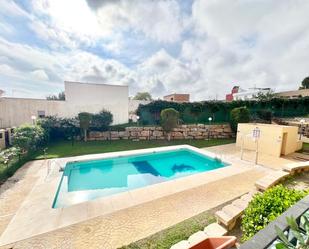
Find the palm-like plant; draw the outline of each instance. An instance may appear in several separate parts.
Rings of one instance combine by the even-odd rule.
[[[92,114],[87,112],[82,112],[78,114],[79,124],[80,122],[80,128],[83,130],[84,134],[84,141],[87,142],[87,131],[89,128],[92,117]]]
[[[291,233],[292,233],[297,240],[297,241],[296,245],[292,244],[282,230],[276,226],[275,227],[278,236],[281,241],[280,243],[276,244],[276,249],[309,249],[309,221],[308,219],[305,215],[301,217],[304,221],[303,228],[304,230],[300,229],[297,223],[293,217],[286,217],[287,222],[290,228]]]

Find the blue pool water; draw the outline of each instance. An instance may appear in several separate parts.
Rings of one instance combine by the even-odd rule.
[[[182,177],[219,168],[228,165],[223,162],[188,149],[180,149],[168,151],[151,153],[139,155],[119,157],[114,158],[67,163],[54,201],[53,208],[63,207],[101,197],[111,195],[125,191]]]

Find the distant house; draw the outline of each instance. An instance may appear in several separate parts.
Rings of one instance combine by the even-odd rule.
[[[65,91],[65,100],[60,101],[58,100],[34,99],[24,98],[0,97],[0,128],[18,126],[25,123],[32,123],[33,119],[48,116],[56,116],[66,118],[74,117],[80,112],[85,112],[96,113],[104,109],[110,111],[113,115],[113,124],[127,123],[128,121],[129,109],[128,86],[118,85],[96,84],[88,83],[72,82],[64,81]]]
[[[234,86],[232,89],[231,93],[227,94],[226,95],[226,101],[229,102],[233,101],[234,100],[233,95],[233,94],[238,93],[240,87],[238,86]]]
[[[292,99],[302,97],[308,97],[309,95],[309,89],[303,89],[299,90],[291,91],[277,92],[276,95],[277,96],[281,98]]]
[[[229,102],[235,100],[251,100],[255,98],[259,93],[261,93],[265,94],[270,92],[272,90],[269,88],[257,88],[257,87],[246,89],[248,90],[243,89],[238,86],[234,86],[232,89],[231,93],[227,94],[226,97],[226,101]]]
[[[190,102],[190,94],[178,94],[174,93],[174,94],[167,95],[162,98],[166,101],[175,102],[181,103],[184,102]]]

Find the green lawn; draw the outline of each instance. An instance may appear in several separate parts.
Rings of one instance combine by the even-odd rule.
[[[120,249],[169,249],[173,245],[182,240],[188,239],[190,235],[194,233],[204,229],[208,224],[215,222],[215,218],[211,211],[206,211],[193,217],[183,221],[177,224],[159,232],[141,240],[134,242],[129,245],[121,247]]]
[[[47,146],[47,151],[46,158],[53,158],[74,156],[99,153],[112,152],[126,150],[131,150],[149,148],[155,147],[177,145],[184,144],[188,144],[199,148],[211,146],[231,143],[235,142],[235,139],[213,139],[209,140],[174,140],[169,142],[165,140],[136,141],[126,140],[104,141],[93,141],[85,142],[81,141],[75,142],[72,147],[71,142],[67,141],[61,141],[52,143]],[[40,159],[44,158],[43,152],[40,152],[32,157],[35,159]]]

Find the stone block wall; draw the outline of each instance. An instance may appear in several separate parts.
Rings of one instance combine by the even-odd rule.
[[[181,125],[174,129],[171,133],[171,139],[197,139],[220,138],[230,138],[234,136],[229,124],[217,125],[210,125],[199,124],[195,125]],[[128,127],[123,131],[110,131],[103,132],[91,131],[89,134],[89,140],[117,140],[121,139],[142,140],[155,140],[166,139],[164,132],[160,126],[154,126],[152,127]]]

